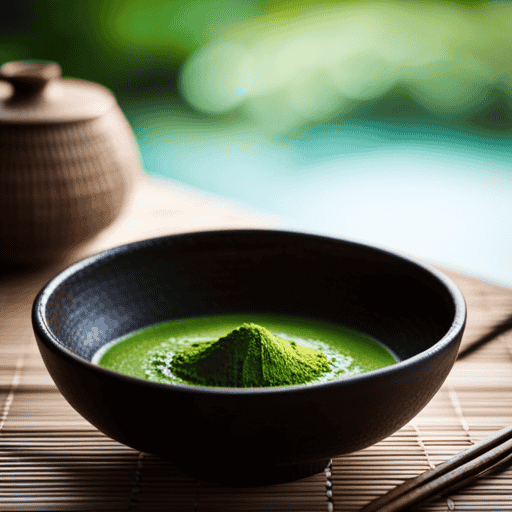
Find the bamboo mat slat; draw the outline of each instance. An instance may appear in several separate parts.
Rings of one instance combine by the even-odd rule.
[[[37,292],[58,270],[76,258],[128,241],[193,229],[228,227],[277,227],[278,222],[209,196],[179,187],[169,187],[146,185],[135,199],[130,211],[109,232],[70,256],[69,260],[52,268],[0,275],[0,510],[128,510],[231,511],[257,510],[288,511],[357,511],[370,501],[410,478],[438,464],[512,422],[512,336],[506,333],[456,365],[443,387],[420,414],[394,435],[367,449],[334,459],[324,473],[286,484],[258,488],[234,489],[196,480],[179,472],[168,460],[135,451],[112,440],[98,431],[72,409],[56,389],[43,364],[35,343],[30,322],[30,307]],[[501,468],[479,479],[469,487],[411,508],[415,511],[512,511],[512,469]],[[447,272],[464,293],[468,306],[468,324],[463,340],[463,347],[475,340],[512,311],[512,290],[495,286],[454,272]]]

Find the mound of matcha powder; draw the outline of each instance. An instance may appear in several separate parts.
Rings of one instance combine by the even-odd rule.
[[[175,375],[191,383],[208,386],[237,387],[263,387],[302,384],[312,381],[330,369],[327,359],[321,352],[300,345],[293,341],[284,340],[274,336],[266,329],[255,324],[244,324],[217,341],[196,343],[181,352],[174,355],[170,367]]]

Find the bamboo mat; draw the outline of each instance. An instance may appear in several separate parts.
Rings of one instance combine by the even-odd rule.
[[[244,489],[232,489],[196,480],[177,471],[169,461],[125,447],[100,433],[71,408],[56,389],[47,373],[37,350],[30,322],[30,308],[36,293],[64,265],[79,257],[125,242],[174,232],[223,227],[277,227],[280,221],[184,188],[144,184],[121,220],[90,245],[80,249],[61,265],[37,271],[11,272],[0,276],[0,510],[159,510],[204,511],[280,510],[291,511],[356,511],[371,500],[404,481],[436,465],[495,431],[512,423],[512,335],[505,334],[455,366],[441,390],[418,416],[394,435],[367,449],[334,459],[324,473],[283,485]],[[410,509],[420,511],[512,511],[512,469],[502,468],[452,495],[439,497]],[[464,294],[468,307],[468,322],[463,347],[483,334],[512,311],[512,291],[452,272],[447,272]]]

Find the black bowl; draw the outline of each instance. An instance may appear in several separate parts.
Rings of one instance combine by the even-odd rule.
[[[437,270],[384,250],[342,240],[291,232],[256,230],[230,230],[175,235],[129,244],[92,256],[68,268],[49,282],[38,295],[33,306],[33,327],[44,362],[61,393],[79,413],[105,434],[136,449],[170,458],[182,471],[202,479],[237,485],[259,485],[286,481],[322,471],[329,458],[365,448],[392,434],[413,418],[437,392],[454,364],[465,323],[465,302],[457,287]],[[149,325],[175,319],[240,312],[280,313],[326,320],[361,331],[381,341],[397,355],[400,361],[390,367],[322,384],[269,388],[235,389],[160,384],[122,375],[90,363],[92,355],[103,345],[126,334]]]

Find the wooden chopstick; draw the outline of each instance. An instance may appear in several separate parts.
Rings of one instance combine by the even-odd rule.
[[[415,503],[461,486],[501,462],[512,454],[512,425],[486,438],[477,444],[453,457],[435,468],[405,482],[384,495],[371,502],[360,510],[360,512],[397,512]]]
[[[459,352],[457,359],[460,360],[466,357],[480,348],[484,345],[493,340],[499,336],[512,329],[512,314],[503,319],[501,322],[496,325],[486,334],[474,341]]]

